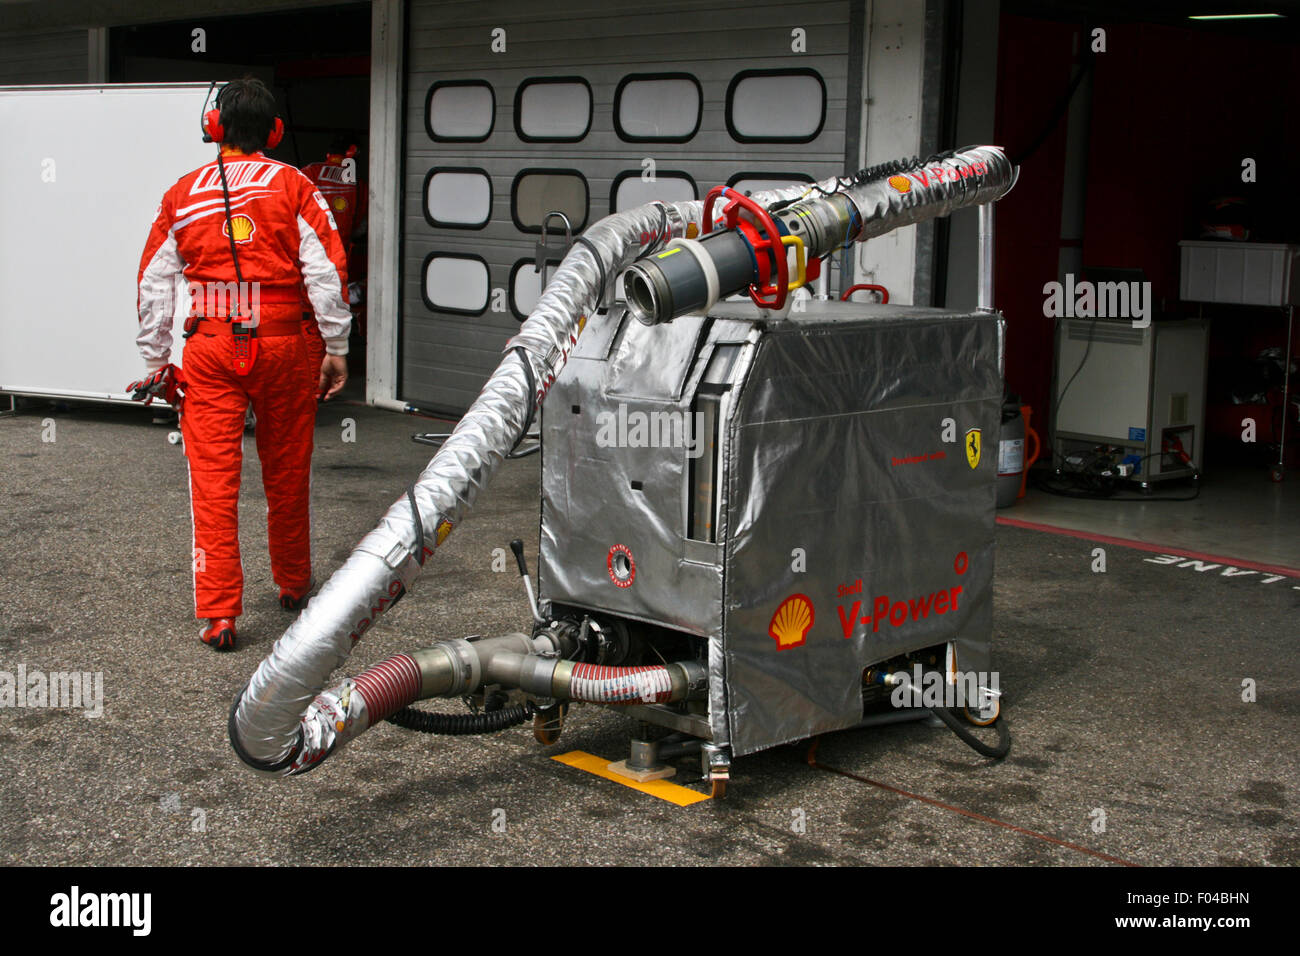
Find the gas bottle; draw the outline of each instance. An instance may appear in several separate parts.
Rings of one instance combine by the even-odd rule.
[[[996,497],[997,508],[1006,508],[1015,504],[1022,484],[1022,478],[1025,468],[1025,423],[1018,403],[1003,404],[998,449],[998,471]]]

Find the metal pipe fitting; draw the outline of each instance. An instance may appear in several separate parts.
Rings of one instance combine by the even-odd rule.
[[[490,684],[521,689],[538,697],[606,703],[661,703],[685,699],[707,681],[703,666],[693,662],[636,667],[608,667],[564,661],[555,656],[563,649],[562,637],[544,631],[534,639],[522,633],[447,641],[409,654],[398,654],[318,694],[302,718],[292,751],[281,765],[269,765],[239,746],[237,735],[231,735],[237,754],[254,769],[264,772],[298,774],[308,771],[354,737],[419,699],[463,696]],[[231,712],[232,723],[239,704],[238,698]]]
[[[758,268],[753,251],[738,230],[711,233],[701,240],[675,239],[666,250],[632,265],[623,275],[623,288],[630,314],[643,324],[654,325],[680,315],[708,311],[721,296],[746,287]]]

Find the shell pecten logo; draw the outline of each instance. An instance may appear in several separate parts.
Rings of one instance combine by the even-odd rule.
[[[232,235],[236,243],[246,243],[250,241],[256,229],[255,223],[249,216],[241,214],[233,216],[228,222],[222,224],[222,234],[228,237]]]
[[[794,594],[785,599],[777,609],[772,618],[769,627],[769,635],[776,641],[778,650],[783,650],[803,645],[815,620],[815,611],[812,601],[804,594]]]
[[[890,176],[887,181],[890,186],[900,193],[908,193],[911,189],[911,180],[906,176],[900,175]]]

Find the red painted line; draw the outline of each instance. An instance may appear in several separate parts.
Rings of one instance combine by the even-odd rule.
[[[933,798],[918,794],[829,765],[818,762],[815,755],[821,738],[814,738],[806,757],[807,764],[816,769],[833,773],[945,810],[1068,849],[1126,867],[1140,867],[1140,864],[994,818],[942,802]]]
[[[998,524],[1067,536],[1153,553],[1175,555],[1197,560],[1228,565],[1235,567],[1300,578],[1300,569],[1205,553],[1178,547],[1163,545],[1099,534],[1006,517],[998,516],[996,520]]]

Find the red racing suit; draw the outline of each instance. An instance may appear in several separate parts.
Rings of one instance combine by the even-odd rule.
[[[329,354],[346,355],[350,327],[345,256],[333,217],[312,182],[291,166],[262,155],[223,151],[230,206],[230,232],[216,160],[181,178],[162,199],[140,263],[138,348],[150,369],[168,363],[178,294],[185,295],[187,279],[192,316],[201,316],[183,352],[186,394],[180,422],[189,464],[193,523],[195,608],[197,618],[234,618],[242,613],[243,574],[238,541],[238,505],[245,410],[250,402],[257,417],[256,441],[268,506],[268,536],[274,582],[296,595],[307,592],[311,579],[309,494],[315,411],[315,375],[309,380],[302,331],[300,289],[304,285]],[[236,372],[232,308],[254,329],[252,367]],[[237,285],[229,233],[234,232],[243,287]]]
[[[355,161],[351,166],[345,165],[345,159],[352,159],[353,149],[346,155],[329,153],[325,162],[310,163],[302,168],[303,174],[312,180],[325,200],[335,220],[347,262],[349,277],[354,281],[364,276],[364,265],[353,260],[352,236],[356,225],[364,221],[366,216],[366,184],[357,181],[355,175]],[[304,322],[309,364],[318,371],[325,353],[324,344],[313,323],[305,315]],[[310,311],[310,304],[304,301],[304,308]]]
[[[315,185],[325,199],[335,219],[346,256],[351,254],[352,238],[355,225],[365,219],[365,187],[355,179],[355,164],[351,166],[353,172],[350,177],[342,155],[329,154],[326,162],[310,163],[301,170]]]

